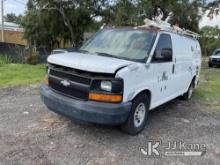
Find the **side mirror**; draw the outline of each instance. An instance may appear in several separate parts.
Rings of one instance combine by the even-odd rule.
[[[155,53],[154,60],[157,61],[163,61],[161,62],[168,61],[172,61],[172,49],[168,48],[163,48],[160,52],[158,49]]]

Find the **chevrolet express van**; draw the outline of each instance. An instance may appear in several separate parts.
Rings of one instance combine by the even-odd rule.
[[[186,34],[151,26],[146,27],[106,28],[99,31],[92,37],[76,52],[50,55],[47,60],[47,74],[45,79],[45,83],[40,86],[40,92],[42,100],[49,109],[59,114],[63,115],[72,119],[87,122],[112,125],[121,125],[121,129],[132,135],[136,135],[144,129],[148,116],[149,111],[177,97],[181,96],[187,100],[191,98],[193,89],[197,84],[201,66],[201,51],[199,42],[193,37]]]

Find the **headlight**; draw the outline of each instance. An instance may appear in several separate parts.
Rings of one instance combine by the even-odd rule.
[[[112,85],[111,81],[101,81],[100,88],[105,91],[110,92],[112,91]]]
[[[94,79],[91,84],[89,95],[89,100],[105,102],[118,103],[122,101],[123,95],[123,80],[118,78],[112,78],[108,79],[103,79],[105,80],[99,79]]]

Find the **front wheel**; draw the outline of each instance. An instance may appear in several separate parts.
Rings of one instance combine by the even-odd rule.
[[[131,111],[129,116],[125,124],[122,125],[122,130],[129,134],[134,135],[136,135],[143,130],[146,124],[147,119],[149,110],[149,99],[148,95],[144,94],[139,94],[133,101]]]

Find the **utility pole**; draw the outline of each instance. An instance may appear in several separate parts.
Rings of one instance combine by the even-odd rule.
[[[4,42],[4,0],[1,0],[1,24],[2,22],[1,30],[2,42]]]

